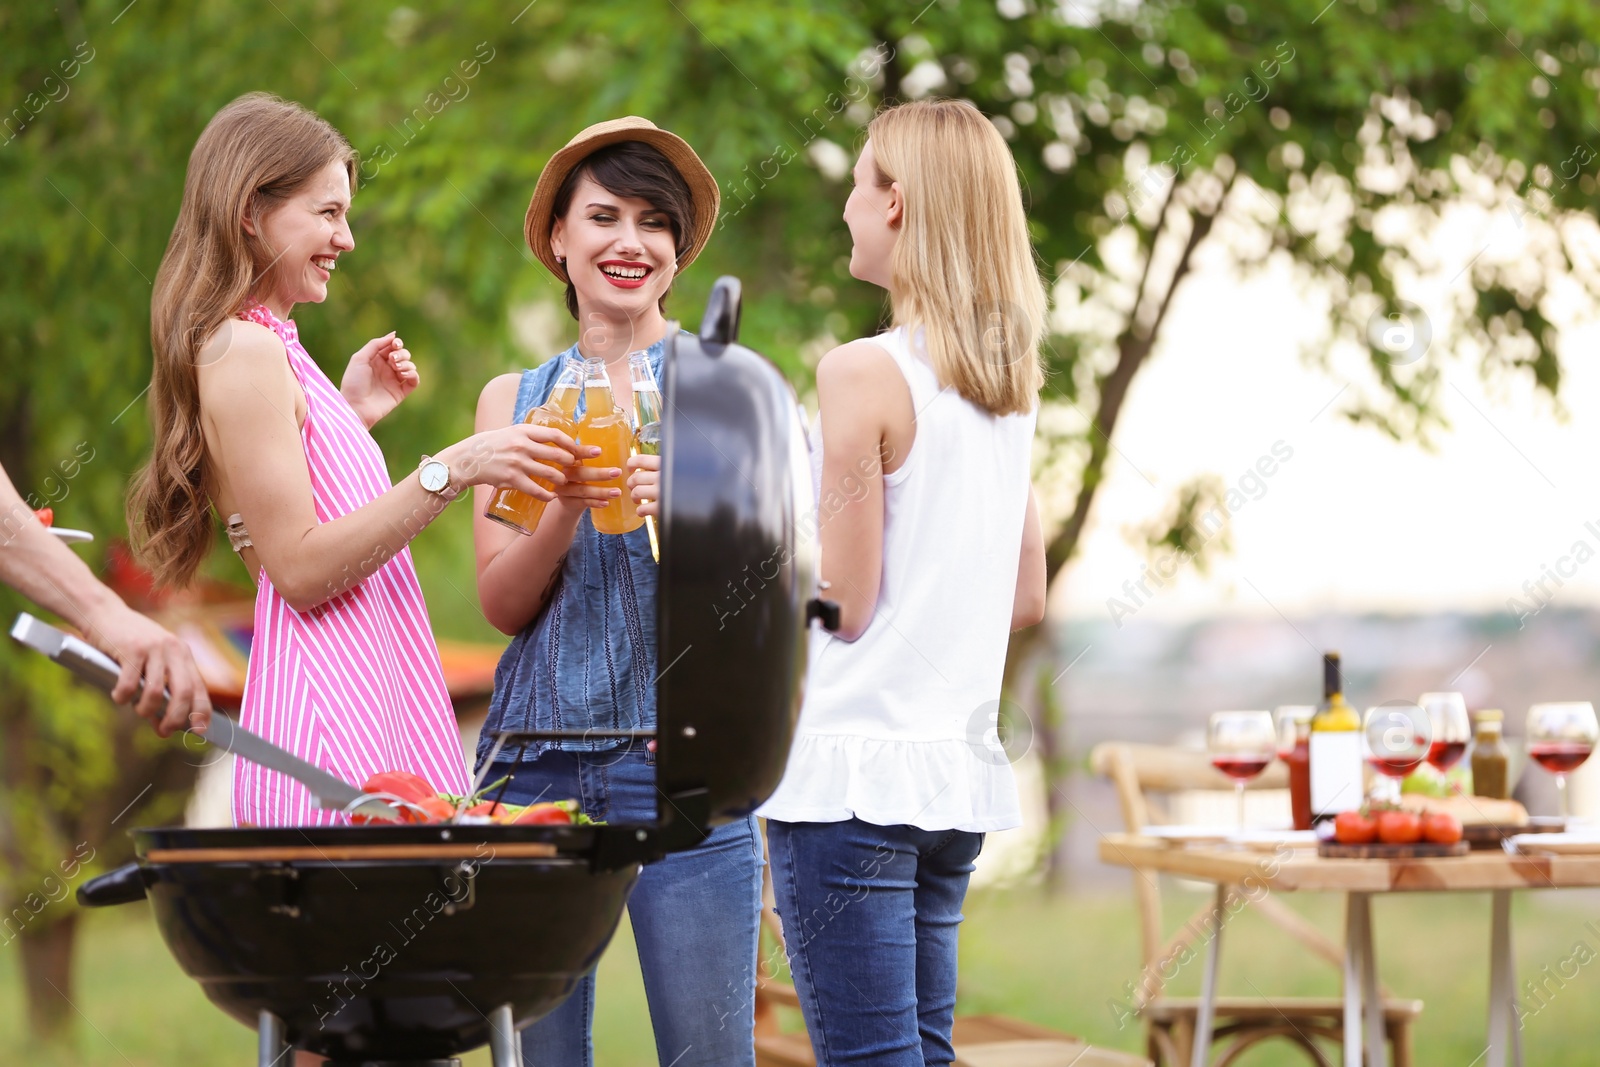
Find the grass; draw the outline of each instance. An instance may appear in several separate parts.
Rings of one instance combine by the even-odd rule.
[[[1132,901],[1091,896],[1048,899],[1029,892],[1009,891],[969,899],[962,962],[962,1011],[1007,1013],[1074,1033],[1096,1044],[1137,1052],[1143,1045],[1137,1022],[1119,1030],[1114,1003],[1126,996],[1124,983],[1138,978],[1140,961]],[[1376,897],[1373,906],[1380,979],[1395,995],[1422,999],[1426,1006],[1414,1033],[1417,1063],[1469,1067],[1482,1053],[1487,1011],[1489,908],[1488,894],[1399,894]],[[1528,979],[1547,982],[1546,1006],[1527,1018],[1523,1038],[1526,1062],[1551,1067],[1595,1064],[1600,1028],[1592,1011],[1600,996],[1600,966],[1567,964],[1564,988],[1539,973],[1572,959],[1577,942],[1587,945],[1578,955],[1600,960],[1600,894],[1593,891],[1523,892],[1513,897],[1513,925],[1519,984]],[[1219,988],[1224,995],[1339,996],[1338,972],[1259,917],[1247,913],[1225,926]],[[1336,938],[1342,929],[1342,897],[1328,894],[1289,894],[1283,900]],[[1210,898],[1208,893],[1176,891],[1169,882],[1163,891],[1168,934]],[[1242,1067],[1305,1064],[1284,1046],[1265,1045],[1238,1061]],[[1198,957],[1178,974],[1170,989],[1174,995],[1198,995],[1202,962]]]
[[[41,1049],[25,1043],[16,947],[0,948],[0,1063],[26,1063],[42,1067],[150,1067],[180,1064],[248,1064],[254,1061],[254,1035],[212,1007],[167,954],[145,910],[129,908],[87,914],[80,947],[76,1029],[65,1046]],[[1142,1042],[1136,1022],[1119,1029],[1112,1005],[1138,973],[1139,953],[1131,901],[1110,895],[1046,897],[1028,888],[975,893],[968,901],[964,932],[960,1011],[1005,1013],[1050,1025],[1108,1047],[1136,1050]],[[1481,1052],[1486,1013],[1488,901],[1486,894],[1431,894],[1378,897],[1374,906],[1382,980],[1397,994],[1427,1002],[1416,1033],[1418,1063],[1469,1067]],[[1600,1025],[1594,1016],[1600,984],[1600,892],[1524,892],[1513,898],[1519,979],[1545,983],[1545,1006],[1527,1019],[1523,1036],[1527,1062],[1549,1067],[1595,1064]],[[1338,995],[1338,975],[1258,917],[1246,914],[1225,927],[1221,991],[1243,995]],[[596,1033],[597,1067],[644,1067],[655,1062],[644,997],[627,922],[600,965]],[[1331,934],[1341,929],[1340,898],[1310,894],[1285,900]],[[1167,886],[1168,930],[1174,928],[1206,899],[1203,894]],[[1243,1067],[1304,1063],[1280,1048],[1262,1047],[1243,1060]],[[1198,992],[1199,961],[1180,972],[1172,990],[1180,995]],[[488,1055],[481,1050],[464,1057],[465,1067],[487,1067]]]

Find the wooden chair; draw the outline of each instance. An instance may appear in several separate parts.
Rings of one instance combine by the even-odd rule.
[[[1187,1067],[1191,1060],[1199,999],[1164,996],[1161,961],[1172,959],[1202,935],[1215,903],[1209,899],[1170,939],[1163,939],[1158,871],[1135,870],[1133,880],[1145,970],[1132,1002],[1145,1023],[1148,1054],[1157,1064]],[[1096,746],[1090,756],[1091,770],[1114,783],[1128,832],[1168,821],[1158,801],[1145,791],[1170,794],[1193,790],[1232,790],[1233,782],[1211,767],[1204,751],[1110,741]],[[1341,998],[1272,998],[1216,997],[1213,1043],[1227,1042],[1215,1067],[1229,1067],[1252,1046],[1279,1037],[1300,1048],[1316,1067],[1330,1067],[1330,1060],[1312,1038],[1324,1038],[1336,1044],[1342,1039],[1343,1003]],[[1253,909],[1337,969],[1343,966],[1343,948],[1269,893],[1251,901]],[[1420,1000],[1395,998],[1382,986],[1384,1028],[1394,1067],[1412,1067],[1411,1028],[1424,1007]],[[1287,777],[1276,763],[1268,774],[1251,784],[1258,788],[1285,787]]]
[[[1079,1038],[1025,1021],[996,1015],[969,1015],[955,1018],[952,1034],[956,1055],[954,1067],[1153,1067],[1150,1061],[1138,1055],[1092,1047]],[[783,1032],[777,1010],[783,1007],[799,1014],[799,1000],[793,985],[779,978],[777,962],[785,955],[782,928],[776,916],[769,864],[764,870],[761,956],[758,962],[755,1001],[755,1043],[757,1067],[817,1067],[809,1037],[804,1029]]]

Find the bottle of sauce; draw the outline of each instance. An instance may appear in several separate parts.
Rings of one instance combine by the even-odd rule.
[[[1291,807],[1293,826],[1295,830],[1310,830],[1313,824],[1310,797],[1310,769],[1309,754],[1310,726],[1314,708],[1288,707],[1279,710],[1280,747],[1279,756],[1288,769]]]
[[[1360,716],[1345,701],[1342,691],[1341,662],[1337,651],[1324,654],[1324,699],[1310,721],[1308,747],[1310,808],[1314,824],[1333,818],[1341,811],[1360,809],[1364,799],[1364,787]]]
[[[1509,752],[1503,740],[1503,712],[1497,709],[1485,709],[1474,714],[1474,739],[1471,754],[1471,766],[1474,795],[1497,799],[1507,799],[1509,795],[1508,767],[1509,763]]]
[[[576,433],[576,411],[582,392],[583,361],[573,356],[563,368],[545,403],[530,410],[524,420],[524,424],[556,427],[570,437]],[[510,527],[523,535],[532,535],[548,502],[511,488],[497,488],[491,496],[485,516]],[[545,478],[536,478],[535,482],[547,490],[554,484]]]

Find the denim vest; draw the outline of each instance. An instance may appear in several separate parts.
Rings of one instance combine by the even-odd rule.
[[[656,722],[656,681],[658,657],[656,605],[658,570],[644,526],[624,535],[599,534],[587,513],[580,519],[550,602],[512,641],[497,665],[491,702],[475,755],[480,764],[493,745],[492,734],[506,730],[654,729]],[[576,345],[521,377],[512,422],[520,422],[530,410],[546,401],[567,359],[578,354]],[[575,740],[530,744],[522,756],[528,761],[547,749],[596,752],[625,744],[616,740]],[[661,380],[665,338],[646,350],[657,381]],[[508,746],[497,759],[515,759],[516,748]]]

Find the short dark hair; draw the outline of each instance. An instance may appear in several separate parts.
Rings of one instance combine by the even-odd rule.
[[[666,216],[672,229],[677,257],[681,258],[687,250],[695,221],[694,206],[687,182],[665,155],[651,145],[637,141],[624,141],[603,147],[586,157],[568,173],[555,195],[551,217],[552,230],[556,219],[565,218],[578,184],[587,177],[618,197],[642,199]],[[576,289],[569,279],[566,288],[566,302],[569,312],[575,320],[579,318]],[[659,305],[663,311],[670,287],[662,296]]]

